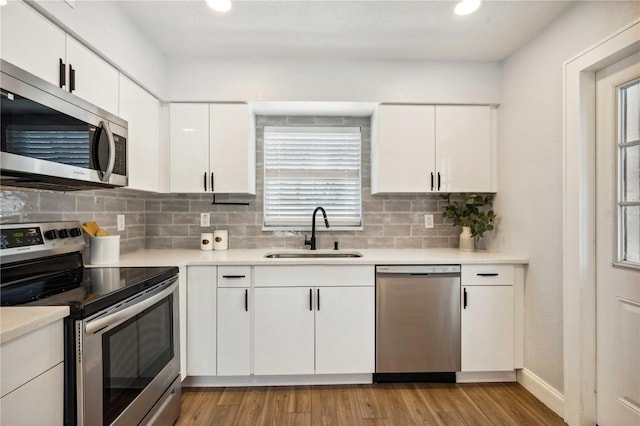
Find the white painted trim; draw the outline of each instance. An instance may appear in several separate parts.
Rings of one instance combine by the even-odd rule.
[[[640,49],[640,18],[563,64],[564,135],[563,218],[563,249],[564,319],[563,323],[564,367],[564,420],[569,424],[596,424],[596,371],[595,246],[595,72]]]
[[[495,372],[456,372],[456,383],[471,383],[494,382],[515,382],[517,378],[516,375],[516,371],[499,371]]]
[[[517,371],[517,382],[562,418],[564,413],[564,396],[558,391],[532,372],[526,369],[522,369]]]
[[[246,376],[188,376],[182,383],[182,387],[234,387],[257,386],[273,386],[296,385],[323,385],[346,384],[372,384],[372,374],[343,374],[315,375],[311,375],[289,375],[267,376],[258,376],[254,375]]]

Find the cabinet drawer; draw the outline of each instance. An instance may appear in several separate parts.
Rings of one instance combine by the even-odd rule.
[[[251,266],[219,266],[218,269],[217,278],[218,287],[251,287]]]
[[[514,266],[509,264],[480,264],[476,265],[461,265],[461,283],[463,286],[476,285],[514,285]]]
[[[64,349],[63,322],[60,320],[26,334],[2,345],[1,350],[1,370],[2,374],[1,389],[2,397],[63,361],[64,357]]]
[[[375,282],[374,266],[366,265],[293,265],[287,266],[256,266],[254,270],[256,287],[278,287],[291,286],[312,287],[335,286],[373,286]]]

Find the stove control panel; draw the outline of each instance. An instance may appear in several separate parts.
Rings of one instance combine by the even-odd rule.
[[[58,222],[24,223],[6,224],[0,225],[0,257],[3,263],[48,255],[83,250],[85,243],[78,221],[62,221]]]

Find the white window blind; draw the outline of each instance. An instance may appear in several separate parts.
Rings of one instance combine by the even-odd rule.
[[[361,227],[361,136],[359,127],[284,127],[264,126],[264,227],[289,228],[310,227],[313,210],[321,205],[326,211],[331,227]]]

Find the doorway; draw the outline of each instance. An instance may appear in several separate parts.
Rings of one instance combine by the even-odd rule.
[[[596,418],[598,426],[640,425],[640,53],[635,53],[601,70],[596,73],[596,264]]]

